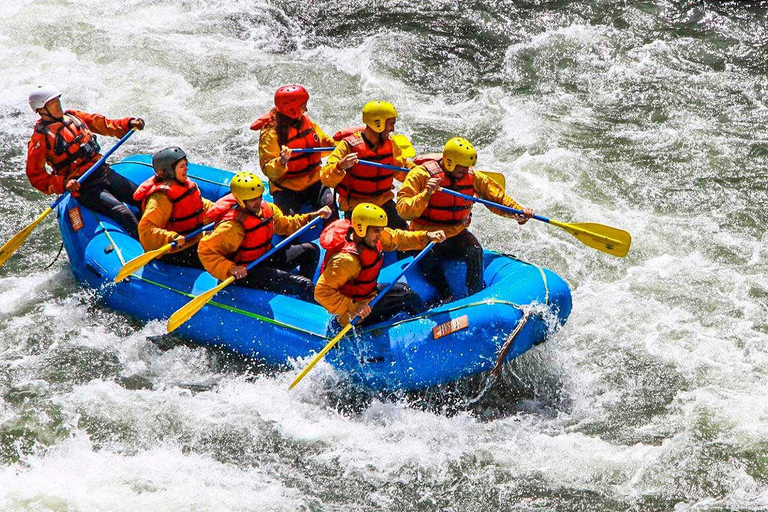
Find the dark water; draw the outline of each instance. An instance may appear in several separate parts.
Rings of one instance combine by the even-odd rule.
[[[327,132],[358,122],[362,104],[371,99],[393,100],[400,112],[398,127],[422,151],[438,150],[449,136],[467,136],[480,150],[479,167],[505,173],[512,197],[544,214],[562,221],[602,223],[631,231],[634,246],[628,258],[616,259],[590,249],[559,229],[532,222],[521,229],[476,209],[473,229],[486,247],[515,254],[562,274],[574,290],[574,310],[567,326],[554,339],[510,364],[496,384],[481,376],[422,393],[372,397],[348,386],[326,366],[318,368],[295,393],[286,391],[294,372],[278,371],[166,337],[159,322],[144,325],[103,308],[71,276],[64,256],[45,271],[60,246],[55,222],[45,222],[0,272],[0,510],[768,510],[768,279],[766,273],[768,158],[768,28],[765,2],[382,2],[126,1],[5,1],[0,7],[0,236],[4,242],[48,205],[29,185],[24,174],[25,148],[35,117],[25,102],[31,86],[48,81],[64,90],[64,104],[113,116],[142,115],[149,125],[115,156],[180,144],[198,162],[234,170],[256,168],[256,138],[247,125],[270,106],[275,87],[296,81],[311,87],[310,114]]]

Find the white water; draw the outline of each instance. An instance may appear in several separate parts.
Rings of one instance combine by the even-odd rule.
[[[62,1],[8,1],[0,6],[0,187],[0,239],[5,241],[48,203],[25,182],[25,146],[35,118],[25,102],[30,87],[51,82],[64,91],[64,105],[114,116],[142,116],[149,124],[117,156],[179,144],[199,163],[235,170],[256,168],[256,138],[247,125],[270,107],[275,87],[295,81],[311,87],[310,114],[328,132],[358,122],[361,104],[374,97],[395,102],[401,114],[397,126],[423,151],[437,150],[449,136],[464,134],[480,148],[480,167],[505,172],[510,193],[522,203],[557,220],[600,223],[625,229],[634,235],[631,255],[619,260],[590,249],[561,230],[532,221],[522,229],[476,208],[473,230],[488,248],[510,252],[560,273],[574,289],[574,309],[566,327],[553,340],[518,359],[475,405],[467,405],[484,387],[478,380],[424,395],[368,397],[340,382],[327,365],[319,366],[294,393],[286,391],[293,372],[265,372],[218,353],[180,344],[158,347],[161,324],[142,325],[100,307],[71,277],[64,257],[44,271],[57,252],[59,237],[53,221],[40,228],[0,273],[0,509],[138,510],[559,509],[757,510],[768,508],[768,407],[765,402],[768,347],[766,252],[766,139],[764,16],[759,8],[676,7],[669,3],[614,6],[610,3],[576,2],[562,8],[508,3],[458,11],[446,2],[367,8],[349,1],[336,7],[243,1]],[[436,20],[431,29],[408,24],[400,12]]]

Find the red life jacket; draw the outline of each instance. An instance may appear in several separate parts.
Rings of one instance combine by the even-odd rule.
[[[228,194],[217,201],[213,208],[208,213],[208,219],[217,223],[228,221],[237,221],[244,227],[245,237],[232,257],[236,264],[243,265],[253,262],[272,248],[273,226],[273,213],[271,207],[267,201],[261,200],[261,218],[254,215],[246,209],[240,207],[232,194]]]
[[[354,231],[349,220],[339,219],[325,228],[319,238],[320,245],[327,250],[320,272],[325,270],[327,264],[333,256],[339,253],[353,254],[358,257],[361,265],[361,271],[356,278],[344,284],[339,290],[341,294],[358,301],[367,298],[376,291],[379,274],[383,264],[383,248],[380,241],[375,250],[370,248],[363,242],[358,243],[354,242],[353,235]]]
[[[420,215],[419,219],[425,222],[437,224],[446,224],[450,225],[464,222],[470,216],[473,202],[447,194],[438,192],[432,195],[426,209]],[[453,180],[448,173],[444,172],[439,163],[434,160],[428,160],[419,164],[429,172],[430,176],[440,178],[440,186],[466,195],[475,196],[474,185],[474,172],[470,169],[461,180]]]
[[[305,114],[300,117],[301,124],[298,130],[294,126],[290,126],[287,135],[287,140],[284,145],[292,149],[320,147],[320,140],[311,121]],[[289,178],[295,178],[301,175],[309,174],[320,166],[321,158],[321,153],[309,153],[296,154],[291,157],[287,164],[287,170],[282,179]],[[274,128],[276,121],[275,114],[277,110],[273,109],[253,122],[250,128],[253,130],[260,130],[264,127],[270,125]]]
[[[68,112],[63,114],[63,119],[59,121],[48,122],[41,119],[35,125],[35,131],[44,135],[47,150],[46,157],[56,176],[63,175],[67,179],[80,176],[75,172],[96,161],[99,157],[100,147],[96,137],[82,120]]]
[[[337,185],[336,190],[342,198],[368,198],[380,196],[392,190],[394,175],[394,170],[376,168],[358,163],[358,164],[347,170],[345,175],[341,182]],[[393,157],[393,148],[392,141],[387,138],[378,148],[372,149],[361,135],[360,131],[341,139],[350,146],[351,152],[357,153],[359,159],[390,165],[398,164]]]
[[[146,203],[150,196],[157,192],[165,194],[172,203],[172,209],[171,216],[164,229],[178,233],[188,233],[204,225],[205,215],[204,206],[201,194],[197,185],[189,179],[186,184],[182,184],[175,180],[162,180],[154,176],[145,181],[138,187],[133,196],[135,200],[142,201],[141,209],[143,214],[146,208]]]

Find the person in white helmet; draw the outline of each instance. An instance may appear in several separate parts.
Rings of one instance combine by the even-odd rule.
[[[26,172],[31,185],[46,194],[60,194],[68,191],[84,206],[114,219],[132,236],[138,238],[138,221],[132,212],[124,203],[140,206],[133,198],[137,185],[111,170],[106,164],[94,172],[81,184],[76,180],[101,158],[100,149],[96,134],[121,138],[131,129],[143,130],[145,122],[140,118],[128,117],[117,120],[108,119],[102,115],[75,110],[63,111],[60,100],[61,92],[52,87],[40,86],[33,90],[29,96],[30,107],[40,116],[28,145]],[[46,164],[51,168],[50,174],[46,169]]]

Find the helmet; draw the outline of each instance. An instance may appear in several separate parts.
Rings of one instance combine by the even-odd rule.
[[[155,153],[152,160],[152,165],[156,173],[160,178],[167,179],[176,179],[176,174],[174,168],[177,162],[187,157],[186,153],[181,149],[177,147],[167,147]]]
[[[477,162],[477,152],[471,143],[466,139],[459,137],[454,137],[445,144],[442,155],[442,160],[443,166],[448,172],[452,172],[457,165],[471,167]]]
[[[381,207],[368,203],[361,203],[354,208],[351,218],[351,222],[354,230],[361,237],[365,237],[369,226],[386,227],[388,222],[387,214]]]
[[[275,105],[278,112],[291,118],[296,119],[300,118],[302,114],[301,107],[309,100],[309,93],[302,85],[286,85],[277,89],[274,99]]]
[[[264,191],[264,185],[261,179],[253,173],[248,171],[242,171],[235,175],[230,182],[230,189],[240,207],[245,207],[245,201],[257,198],[262,196]]]
[[[397,118],[398,114],[393,104],[382,101],[372,101],[365,104],[362,117],[363,123],[377,133],[383,132],[385,128],[385,123],[387,119],[393,118]]]
[[[59,98],[62,94],[59,90],[51,86],[37,86],[29,95],[28,101],[33,111],[44,107],[46,103],[55,98]]]

